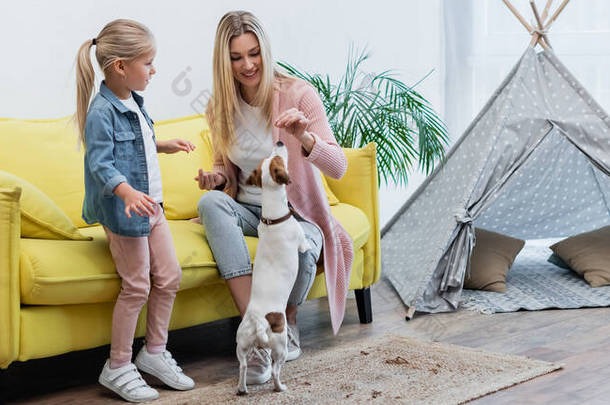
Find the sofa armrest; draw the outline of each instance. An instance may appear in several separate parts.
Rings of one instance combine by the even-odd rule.
[[[0,188],[0,368],[7,368],[10,363],[18,358],[19,352],[19,314],[20,308],[19,273],[20,219],[19,201],[21,196],[21,187],[12,188]]]
[[[380,256],[380,235],[378,199],[378,183],[376,159],[376,143],[369,143],[365,147],[358,149],[344,148],[348,163],[347,171],[343,177],[338,180],[328,177],[326,179],[330,188],[340,201],[357,207],[363,211],[369,220],[371,231],[367,241],[363,247],[364,261],[363,286],[368,287],[379,280],[381,267]]]

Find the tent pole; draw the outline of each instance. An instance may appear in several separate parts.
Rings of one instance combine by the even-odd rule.
[[[547,0],[547,2],[544,8],[541,18],[543,24],[547,17],[551,7],[553,0]],[[539,36],[537,33],[536,35],[534,35],[530,44],[532,47],[538,42]],[[547,38],[547,43],[548,41],[548,36]]]
[[[534,0],[530,0],[530,5],[533,11],[535,18],[537,22],[539,31],[543,31],[543,23],[539,14],[536,6]],[[540,38],[540,35],[541,36],[548,46],[552,48],[552,45],[551,45],[547,35],[543,33],[541,33],[535,32],[537,33],[533,36]]]
[[[530,34],[535,35],[534,30],[520,14],[513,6],[508,0],[502,0],[509,9],[517,18],[522,24]],[[536,40],[545,50],[549,49],[547,45],[542,41],[540,41],[538,37]]]
[[[405,319],[406,321],[410,321],[413,317],[416,309],[414,305],[410,306],[409,305]]]
[[[544,22],[548,16],[549,11],[553,0],[547,0],[547,2],[543,11],[541,18],[543,22],[544,24]]]
[[[564,0],[555,12],[550,18],[544,28],[544,30],[548,30],[548,29],[558,16],[563,10],[569,1],[570,0]]]

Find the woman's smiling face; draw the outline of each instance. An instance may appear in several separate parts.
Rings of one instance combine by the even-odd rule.
[[[261,80],[262,59],[260,50],[260,46],[257,38],[252,32],[248,32],[241,35],[234,37],[230,40],[230,55],[233,74],[234,78],[243,86],[252,90],[256,90]]]

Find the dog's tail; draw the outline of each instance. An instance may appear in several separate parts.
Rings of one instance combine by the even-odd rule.
[[[262,322],[257,322],[256,327],[256,333],[259,346],[266,346],[268,343],[267,327],[269,327],[273,333],[280,333],[284,332],[285,320],[285,314],[278,312],[270,312],[265,315],[265,319],[268,323]]]

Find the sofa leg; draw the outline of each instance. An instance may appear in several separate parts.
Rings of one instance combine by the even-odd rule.
[[[372,322],[372,311],[371,300],[370,287],[366,287],[366,288],[354,290],[356,299],[360,323],[364,323],[364,324]]]

